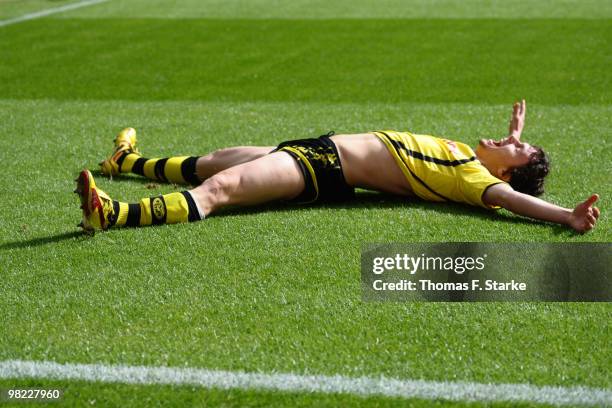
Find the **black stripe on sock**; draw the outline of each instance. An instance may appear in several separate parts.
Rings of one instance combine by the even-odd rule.
[[[164,171],[166,162],[168,161],[168,158],[164,158],[159,160],[155,163],[154,170],[154,172],[156,179],[165,182],[169,181],[167,179]]]
[[[128,152],[126,152],[120,156],[116,163],[117,163],[120,172],[121,172],[121,168],[122,164],[124,161],[127,155],[131,153]]]
[[[120,209],[120,205],[118,201],[114,200],[112,201],[113,207],[113,215],[109,216],[109,223],[110,227],[115,225],[118,218]]]
[[[132,168],[132,173],[137,174],[144,176],[144,166],[145,162],[149,159],[143,158],[142,157],[137,159]]]
[[[182,193],[186,200],[188,205],[188,221],[191,222],[197,221],[201,220],[197,206],[192,196],[186,191],[184,191],[180,193]]]
[[[125,225],[131,227],[135,227],[139,226],[140,222],[141,211],[140,204],[129,204],[128,207],[128,213],[127,220]]]
[[[192,156],[184,160],[181,164],[181,173],[184,180],[190,184],[196,186],[201,184],[201,180],[197,177],[196,172],[196,162],[199,157]]]
[[[152,223],[154,225],[164,224],[166,221],[167,211],[165,201],[163,196],[150,197],[150,207],[151,211]]]

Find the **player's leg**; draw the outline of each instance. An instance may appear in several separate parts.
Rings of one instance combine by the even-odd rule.
[[[123,226],[141,226],[155,224],[167,224],[200,220],[205,216],[224,206],[231,205],[245,205],[256,204],[279,199],[290,199],[301,193],[305,185],[303,173],[295,160],[285,152],[276,152],[247,163],[232,167],[209,178],[200,186],[190,191],[177,192],[159,196],[145,198],[133,204],[113,200],[105,193],[97,187],[91,173],[85,170],[79,175],[75,192],[80,196],[83,219],[80,225],[87,231]]]
[[[233,205],[253,205],[276,200],[288,200],[297,196],[305,189],[304,177],[300,168],[295,159],[285,152],[275,152],[249,162],[235,166],[214,175],[189,192],[196,202],[203,215],[206,216],[223,207]]]
[[[162,158],[144,158],[136,148],[136,133],[134,129],[128,128],[121,131],[115,139],[115,150],[109,158],[100,163],[102,173],[110,176],[122,173],[131,173],[140,175],[156,181],[184,184],[199,185],[202,181],[216,173],[238,164],[244,163],[258,158],[270,152],[274,147],[238,147],[219,150],[204,156],[181,156]]]
[[[247,146],[240,146],[221,149],[199,158],[196,163],[196,173],[199,179],[203,181],[220,172],[234,166],[255,160],[266,155],[272,151],[275,147]]]
[[[178,184],[197,185],[211,176],[230,167],[257,159],[269,153],[275,147],[262,147],[246,146],[221,149],[204,156],[182,156],[163,158],[145,158],[133,153],[126,156],[119,166],[119,171],[123,173],[131,172],[153,180]]]
[[[188,192],[176,192],[168,194],[145,198],[136,203],[121,202],[110,198],[106,193],[97,187],[92,175],[88,170],[83,170],[77,179],[77,187],[74,192],[79,195],[83,213],[82,222],[78,225],[89,232],[99,229],[105,230],[112,227],[133,226],[142,226],[146,225],[195,221],[200,219],[198,210],[194,200]]]

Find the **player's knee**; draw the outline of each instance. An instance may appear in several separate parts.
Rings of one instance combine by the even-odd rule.
[[[217,165],[221,159],[222,161],[225,155],[227,155],[227,149],[223,148],[225,149],[219,149],[212,152],[205,156],[200,157],[199,160],[201,164],[209,167],[218,167]]]
[[[203,187],[206,189],[207,193],[214,201],[219,202],[225,201],[230,196],[232,191],[236,189],[237,184],[239,184],[238,178],[230,172],[221,172],[211,177],[204,183]]]
[[[211,159],[214,160],[223,160],[234,155],[235,155],[237,148],[235,147],[229,147],[227,148],[223,148],[215,150],[211,155]]]
[[[231,157],[231,148],[223,148],[214,151],[206,155],[199,158],[197,164],[197,173],[201,180],[205,180],[224,170],[232,165],[227,163],[228,159]]]
[[[219,158],[226,154],[228,149],[226,148],[222,148],[214,151],[210,154],[211,158],[212,159]]]

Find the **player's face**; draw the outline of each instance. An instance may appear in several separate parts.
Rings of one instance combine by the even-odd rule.
[[[505,171],[528,164],[531,157],[536,151],[534,147],[527,143],[522,142],[513,136],[510,136],[496,141],[491,139],[481,139],[476,149],[476,154],[481,162],[494,174],[500,175],[495,172],[499,170]]]

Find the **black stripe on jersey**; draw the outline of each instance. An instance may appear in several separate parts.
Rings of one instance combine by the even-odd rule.
[[[452,167],[467,163],[476,160],[475,156],[466,159],[456,160],[448,160],[424,155],[420,152],[408,149],[402,142],[393,139],[385,132],[379,132],[386,136],[393,144],[397,144],[402,149],[409,155],[414,158],[446,166],[450,166]]]
[[[447,201],[453,201],[442,195],[436,192],[423,181],[407,166],[406,167],[414,179],[415,179],[421,184],[429,191],[435,195]],[[408,150],[402,144],[392,139],[384,132],[379,132],[386,136],[396,150],[399,157],[399,149]]]

